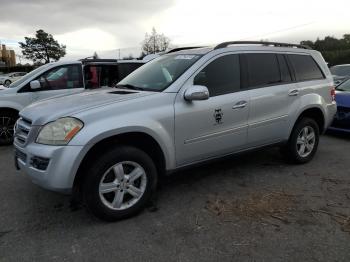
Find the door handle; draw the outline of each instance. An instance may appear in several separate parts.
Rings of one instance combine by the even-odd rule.
[[[297,89],[292,89],[294,90],[290,90],[288,95],[291,96],[297,96],[299,94],[299,90]]]
[[[232,109],[238,109],[246,107],[247,103],[247,101],[240,101],[238,102],[234,105]]]

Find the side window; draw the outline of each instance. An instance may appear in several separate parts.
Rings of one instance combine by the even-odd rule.
[[[239,55],[227,55],[218,58],[209,64],[195,76],[194,81],[194,85],[202,85],[207,87],[209,91],[210,97],[231,93],[236,92],[240,90],[240,74]]]
[[[283,55],[278,54],[277,56],[280,69],[281,77],[281,82],[287,83],[292,81],[291,76],[286,60],[285,56]]]
[[[322,72],[314,60],[310,55],[296,55],[292,54],[294,55],[288,55],[288,57],[294,69],[296,76],[296,80],[299,81],[303,81],[319,79],[323,79],[325,77],[324,76]]]
[[[260,53],[253,54],[244,54],[246,60],[248,71],[248,87],[258,87],[263,86],[280,83],[281,81],[281,76],[278,62],[276,54]]]
[[[46,90],[58,90],[63,89],[82,88],[83,86],[81,67],[80,65],[68,65],[66,66],[62,66],[54,68],[46,72],[40,76],[36,79],[40,82],[42,88],[40,89],[41,91]]]

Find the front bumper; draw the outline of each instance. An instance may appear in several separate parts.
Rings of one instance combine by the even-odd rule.
[[[78,168],[79,156],[83,148],[82,146],[52,146],[32,143],[23,148],[20,147],[15,144],[15,163],[17,167],[25,172],[31,179],[34,183],[46,189],[63,193],[70,194],[72,191],[74,178]]]

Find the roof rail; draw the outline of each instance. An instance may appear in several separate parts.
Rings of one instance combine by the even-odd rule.
[[[79,61],[84,62],[118,62],[118,60],[116,59],[105,59],[95,58],[91,58],[87,57],[89,58],[84,58],[79,60]]]
[[[230,45],[249,44],[257,45],[259,44],[265,46],[285,47],[298,48],[307,49],[311,49],[309,46],[305,45],[296,44],[284,43],[275,42],[259,41],[227,41],[229,42],[225,42],[221,43],[214,47],[214,50],[217,49],[228,47]]]
[[[191,49],[201,48],[204,46],[190,46],[188,47],[181,47],[172,49],[166,52],[167,54],[170,53],[176,52],[179,51]]]

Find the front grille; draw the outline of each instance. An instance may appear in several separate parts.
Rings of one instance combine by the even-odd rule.
[[[15,154],[16,158],[17,158],[23,161],[24,162],[26,162],[27,156],[26,154],[16,149],[15,150]]]
[[[32,122],[22,117],[17,121],[16,125],[15,134],[15,142],[16,142],[21,145],[25,145],[27,141],[31,128]]]

